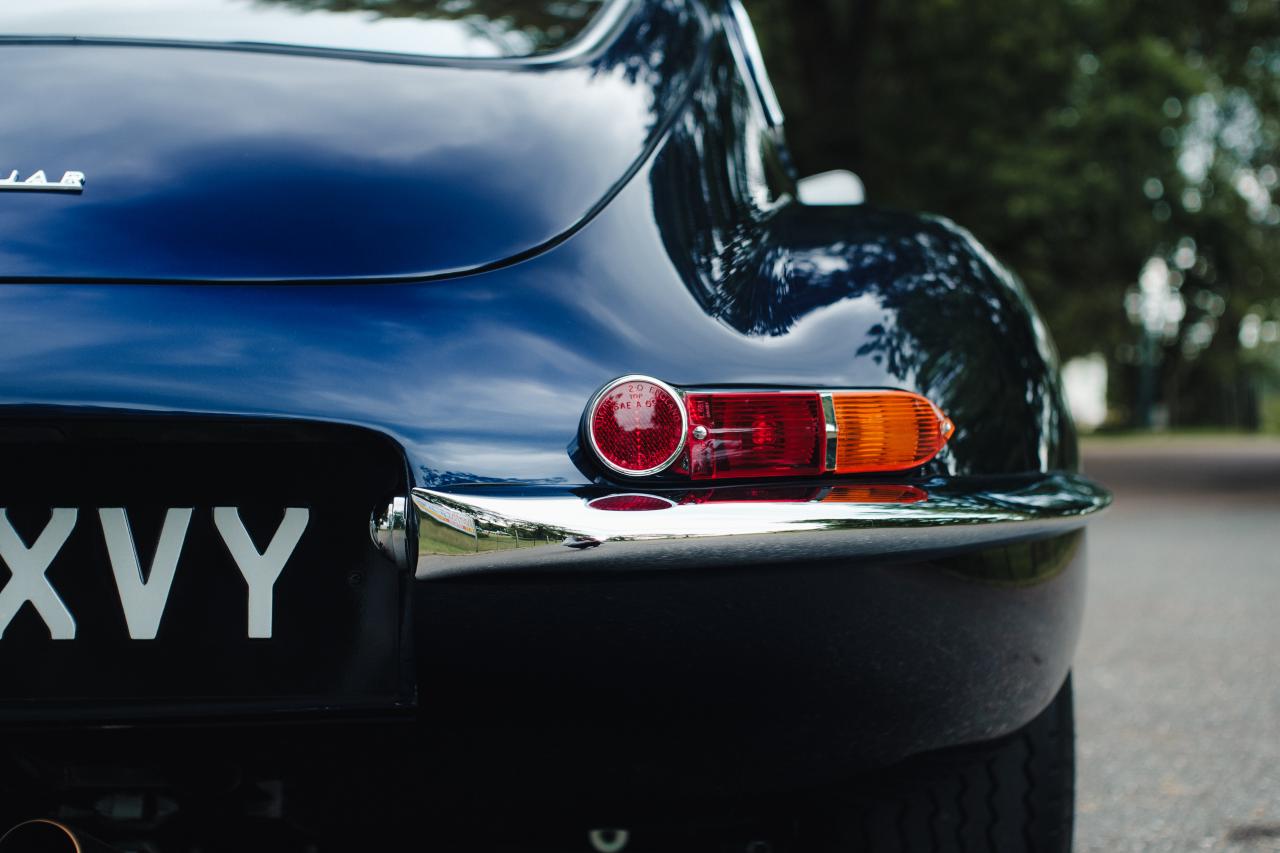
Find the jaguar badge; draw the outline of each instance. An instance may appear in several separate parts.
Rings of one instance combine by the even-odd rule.
[[[60,181],[52,182],[48,180],[43,170],[38,170],[23,180],[19,180],[19,174],[17,170],[13,170],[7,178],[0,176],[0,191],[61,192],[81,193],[85,182],[85,174],[78,171],[68,171],[64,172]]]

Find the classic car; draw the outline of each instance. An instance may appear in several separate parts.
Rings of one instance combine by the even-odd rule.
[[[183,851],[308,850],[421,849],[687,850],[1068,850],[1073,812],[1072,653],[1082,620],[1085,523],[1110,497],[1081,475],[1052,343],[1019,281],[951,221],[865,205],[850,174],[799,178],[749,21],[735,0],[9,0],[0,6],[0,432],[0,784],[6,851],[41,849]]]

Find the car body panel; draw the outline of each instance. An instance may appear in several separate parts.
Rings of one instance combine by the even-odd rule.
[[[850,563],[793,560],[713,571],[558,573],[444,578],[414,585],[413,611],[419,707],[411,717],[341,719],[333,715],[296,726],[283,716],[202,728],[132,725],[86,731],[48,721],[23,727],[23,742],[69,763],[123,764],[157,788],[179,783],[195,769],[213,779],[227,765],[242,767],[246,779],[271,778],[283,760],[300,771],[292,791],[322,790],[326,779],[357,780],[362,810],[386,821],[418,821],[427,802],[444,817],[458,810],[485,819],[497,809],[519,813],[624,817],[649,810],[665,821],[688,810],[701,817],[730,800],[816,790],[883,769],[921,752],[994,738],[1017,728],[1043,708],[1063,683],[1079,633],[1085,594],[1086,536],[1076,533],[957,554],[867,557]],[[339,805],[303,821],[334,834],[349,830],[351,790],[346,787]],[[40,804],[43,791],[34,785],[12,794],[15,802]]]
[[[410,60],[422,57],[503,59],[522,58],[555,59],[580,48],[579,40],[590,41],[590,30],[606,27],[625,2],[609,4],[604,0],[581,0],[570,6],[509,5],[479,10],[447,3],[317,3],[306,0],[270,0],[249,4],[228,0],[164,0],[123,4],[38,2],[15,2],[0,7],[0,39],[20,40],[164,43],[362,52],[397,53]]]
[[[0,43],[0,69],[11,103],[22,104],[22,119],[0,128],[3,174],[78,171],[87,177],[82,194],[0,194],[0,280],[327,280],[430,277],[494,265],[551,243],[589,218],[655,144],[697,58],[703,20],[688,9],[658,9],[648,18],[637,16],[602,51],[529,67],[477,62],[471,67],[392,54],[316,51],[298,56],[282,49],[44,41]],[[637,55],[638,27],[658,26],[669,35],[659,50]]]
[[[1016,729],[1046,706],[1068,674],[1084,608],[1086,536],[1078,531],[994,547],[928,554],[864,556],[850,560],[798,559],[779,550],[776,561],[710,571],[645,571],[471,575],[420,584],[416,623],[425,726],[419,738],[427,759],[414,775],[424,783],[484,790],[511,802],[682,802],[811,788],[836,783],[928,750],[992,739]]]
[[[633,371],[682,385],[738,384],[810,387],[894,387],[926,394],[956,422],[958,431],[927,473],[996,474],[1069,469],[1073,463],[1061,431],[1066,422],[1052,365],[1040,358],[1028,317],[1011,289],[990,272],[941,298],[911,289],[917,275],[908,270],[900,284],[890,263],[871,287],[850,276],[780,293],[773,310],[790,312],[789,325],[780,335],[742,332],[720,318],[736,304],[723,298],[711,313],[665,254],[646,186],[632,186],[589,228],[552,251],[524,263],[460,281],[402,285],[169,285],[11,284],[0,290],[0,405],[80,407],[329,420],[373,428],[392,436],[406,448],[417,486],[496,481],[590,483],[566,453],[587,400],[607,380]],[[946,255],[966,251],[964,241],[939,225],[868,210],[847,212],[850,225],[868,235],[858,248],[884,264],[882,242],[897,243],[927,236],[940,241]],[[826,304],[804,305],[816,292]]]

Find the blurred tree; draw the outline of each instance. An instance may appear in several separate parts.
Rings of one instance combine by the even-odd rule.
[[[1273,351],[1280,317],[1280,162],[1280,0],[924,0],[890,5],[873,0],[746,0],[788,118],[788,135],[803,171],[848,167],[860,173],[874,204],[935,211],[964,224],[1023,276],[1047,318],[1065,357],[1100,351],[1111,364],[1113,403],[1129,407],[1137,397],[1141,362],[1148,361],[1174,424],[1252,425],[1259,419],[1253,391],[1276,363]],[[1164,265],[1147,277],[1145,298],[1137,279],[1154,257]]]

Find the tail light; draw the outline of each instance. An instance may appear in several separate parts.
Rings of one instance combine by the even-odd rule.
[[[631,375],[612,381],[593,397],[583,421],[590,448],[609,470],[631,478],[659,474],[698,480],[787,477],[806,478],[828,473],[841,474],[897,472],[918,468],[937,456],[954,431],[954,425],[935,405],[920,395],[899,390],[777,391],[711,391],[678,389],[650,377]]]

